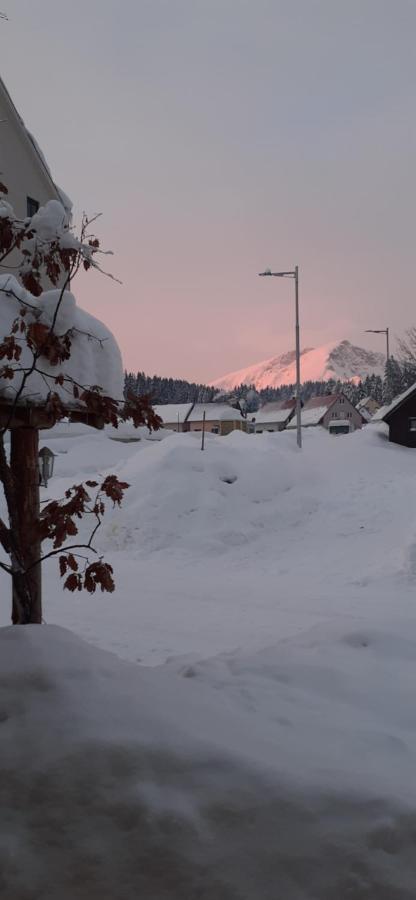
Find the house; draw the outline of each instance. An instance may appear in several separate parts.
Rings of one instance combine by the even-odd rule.
[[[194,405],[191,401],[191,403],[154,405],[154,412],[162,419],[163,427],[177,432],[181,432],[188,430],[185,426],[186,420]]]
[[[379,403],[371,397],[364,397],[357,403],[356,408],[367,422],[371,420],[371,419],[380,407]]]
[[[71,202],[55,184],[44,156],[32,134],[28,131],[13,102],[2,79],[0,77],[0,180],[8,189],[7,199],[13,207],[17,216],[23,218],[34,215],[38,208],[50,200],[59,200],[70,215],[71,210]]]
[[[332,434],[345,434],[362,427],[364,419],[348,398],[342,393],[315,397],[305,402],[301,412],[301,423],[303,427],[313,427],[319,425],[325,428]],[[288,425],[289,429],[296,427],[296,423],[293,419]]]
[[[361,417],[362,415],[363,423],[365,424],[371,422],[373,417],[372,416],[370,412],[365,408],[367,407],[363,407],[359,410]]]
[[[225,435],[236,429],[246,431],[246,420],[239,409],[235,409],[226,403],[191,403],[155,405],[154,410],[162,419],[163,427],[177,432],[202,431],[205,411],[205,431],[221,435]]]
[[[391,404],[382,408],[377,414],[377,421],[383,421],[388,425],[389,431],[389,440],[398,444],[409,447],[416,447],[416,383],[409,388],[393,400]]]
[[[198,403],[194,404],[192,409],[186,419],[184,430],[191,431],[202,431],[203,426],[204,412],[205,414],[205,431],[222,435],[226,435],[235,430],[247,431],[247,423],[240,410],[236,409],[225,403],[209,403]]]
[[[247,416],[247,430],[251,433],[262,433],[263,431],[272,432],[281,431],[285,429],[293,418],[295,413],[296,400],[294,398],[283,402],[270,402],[265,404],[256,412]]]

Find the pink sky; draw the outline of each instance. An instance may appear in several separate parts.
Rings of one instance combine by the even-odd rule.
[[[51,1],[13,0],[9,23],[2,22],[2,75],[21,114],[43,148],[56,180],[74,200],[76,214],[103,212],[96,231],[115,255],[107,263],[123,286],[92,274],[82,278],[76,290],[78,301],[114,329],[128,369],[205,381],[293,347],[293,284],[257,278],[261,269],[300,266],[302,344],[309,347],[345,337],[370,347],[384,349],[381,339],[362,334],[366,327],[389,327],[397,335],[416,320],[413,284],[415,185],[415,54],[416,6],[412,0],[351,0],[346,4],[327,0],[161,0],[75,0],[69,5]]]

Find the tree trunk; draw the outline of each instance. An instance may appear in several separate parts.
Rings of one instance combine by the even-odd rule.
[[[18,529],[17,544],[19,551],[18,568],[29,571],[25,574],[16,570],[13,574],[13,606],[12,619],[15,624],[42,623],[41,565],[38,561],[41,556],[41,544],[38,534],[38,524],[40,509],[38,449],[39,447],[39,433],[36,427],[23,427],[11,429],[11,453],[10,462],[15,484],[16,510]]]

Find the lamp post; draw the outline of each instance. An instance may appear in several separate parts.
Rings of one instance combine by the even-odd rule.
[[[299,273],[298,266],[295,266],[294,270],[279,272],[272,272],[270,269],[258,274],[262,277],[267,276],[283,278],[290,278],[294,279],[295,285],[295,326],[296,348],[296,409],[297,431],[297,444],[300,449],[302,446],[301,421],[300,373],[300,339],[299,316]]]
[[[387,360],[388,362],[390,356],[389,351],[389,328],[387,327],[384,329],[366,329],[366,333],[386,334],[386,354]]]

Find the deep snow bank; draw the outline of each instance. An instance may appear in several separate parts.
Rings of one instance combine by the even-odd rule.
[[[229,900],[411,900],[414,896],[414,844],[416,809],[411,767],[414,763],[414,682],[415,636],[376,639],[360,634],[330,638],[337,650],[322,664],[329,641],[318,635],[296,660],[274,651],[229,665],[225,680],[222,660],[207,685],[202,669],[184,669],[182,679],[167,669],[147,670],[127,664],[54,626],[1,629],[0,634],[0,776],[2,823],[0,842],[0,893],[8,900],[58,900]],[[366,725],[366,700],[356,696],[361,677],[376,678],[386,665],[391,678],[388,702],[382,703],[386,679],[381,685],[379,710],[373,705]],[[351,653],[358,661],[355,683],[349,688],[344,663]],[[380,743],[384,749],[389,740],[394,765],[380,770]],[[406,661],[399,685],[395,690],[396,660]],[[261,730],[259,724],[259,693],[263,698]],[[234,689],[218,689],[231,679]],[[400,694],[399,708],[392,707]]]

